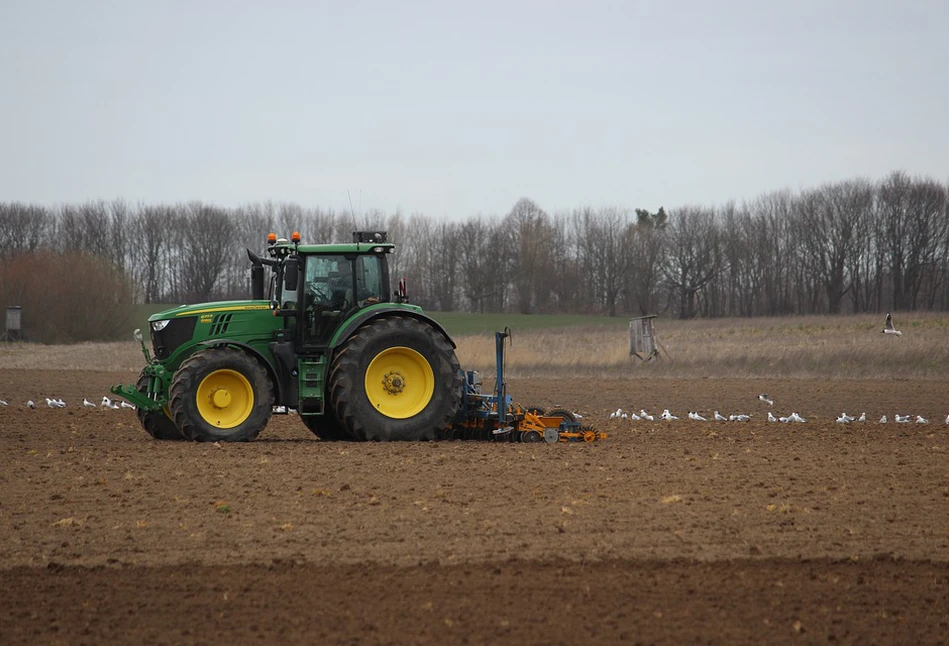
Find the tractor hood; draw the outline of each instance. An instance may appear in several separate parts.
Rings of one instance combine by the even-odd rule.
[[[241,301],[224,301],[185,305],[154,314],[150,317],[148,326],[156,359],[163,361],[169,360],[176,364],[175,354],[193,352],[194,345],[219,340],[227,340],[242,343],[267,342],[272,338],[273,331],[286,323],[283,318],[272,316],[270,302],[261,300],[245,300]]]
[[[242,300],[238,301],[223,301],[184,305],[153,314],[148,318],[149,323],[165,320],[206,314],[210,315],[227,312],[234,312],[260,310],[267,310],[271,309],[269,301],[263,300]]]

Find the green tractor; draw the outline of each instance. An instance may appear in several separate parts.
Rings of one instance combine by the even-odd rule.
[[[352,244],[303,245],[297,232],[289,240],[270,235],[264,259],[250,250],[252,300],[184,305],[149,317],[152,357],[139,330],[135,330],[147,363],[136,384],[112,386],[111,391],[135,405],[141,425],[153,438],[201,441],[250,441],[262,432],[274,411],[296,410],[306,427],[323,440],[422,440],[440,438],[450,429],[461,404],[463,379],[453,341],[442,326],[407,301],[404,279],[392,292],[387,256],[395,250],[383,231],[354,232]],[[269,285],[265,294],[265,266],[271,268]]]

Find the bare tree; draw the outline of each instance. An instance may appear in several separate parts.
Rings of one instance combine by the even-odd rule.
[[[668,231],[667,263],[664,268],[665,279],[677,296],[679,303],[679,318],[686,319],[693,318],[696,314],[696,295],[704,288],[720,269],[721,253],[719,246],[720,233],[716,225],[714,210],[697,207],[687,207],[672,211]]]

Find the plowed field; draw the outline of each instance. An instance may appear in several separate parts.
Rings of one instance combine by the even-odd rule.
[[[110,384],[134,380],[129,373],[0,370],[0,468],[0,643],[337,643],[370,644],[809,643],[813,642],[935,644],[949,638],[949,381],[641,380],[511,379],[508,390],[521,404],[574,408],[610,437],[597,443],[523,444],[460,442],[369,444],[319,442],[292,416],[276,416],[257,442],[242,444],[198,444],[152,441],[139,427],[133,411],[84,408],[83,396],[98,402]],[[608,420],[618,406],[629,411],[670,409],[680,421]],[[714,411],[752,414],[751,422],[697,422],[685,418],[690,409],[709,416]],[[779,416],[796,411],[808,420],[801,425],[766,421],[769,409]],[[894,423],[895,414],[922,415],[930,424]],[[843,411],[871,420],[847,425],[834,422]],[[47,396],[66,399],[67,409],[47,408]],[[773,408],[756,399],[760,392],[772,396]]]

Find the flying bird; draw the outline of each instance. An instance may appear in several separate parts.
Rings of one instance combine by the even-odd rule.
[[[766,403],[770,406],[772,406],[774,402],[769,397],[767,394],[759,394],[758,399]]]
[[[887,313],[885,320],[885,325],[882,331],[883,333],[901,336],[901,331],[895,329],[892,320],[891,314]]]

